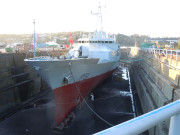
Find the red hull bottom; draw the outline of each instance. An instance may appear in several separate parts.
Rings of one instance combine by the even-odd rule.
[[[56,124],[59,125],[67,116],[70,112],[74,109],[81,99],[80,97],[79,90],[84,97],[93,89],[100,83],[104,80],[110,75],[111,75],[114,70],[112,70],[110,71],[105,73],[98,76],[94,77],[84,80],[71,84],[61,87],[54,89],[53,91],[55,95],[56,105],[56,112],[55,116]],[[77,88],[78,85],[78,90]]]

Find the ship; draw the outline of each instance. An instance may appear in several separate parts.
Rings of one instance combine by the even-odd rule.
[[[96,29],[95,32],[87,37],[82,37],[75,43],[69,48],[71,48],[65,57],[62,56],[53,58],[51,57],[36,57],[34,52],[34,58],[29,58],[24,60],[27,64],[34,68],[36,71],[44,80],[47,83],[54,94],[56,103],[55,118],[55,124],[60,125],[65,119],[73,110],[77,105],[81,103],[82,99],[88,96],[95,87],[103,81],[109,76],[110,76],[117,67],[119,63],[120,55],[120,44],[115,43],[115,39],[113,35],[107,35],[103,30],[101,26],[100,30]],[[96,13],[97,17],[102,21],[101,5],[98,8],[98,13]],[[34,44],[34,50],[35,52],[35,42]]]

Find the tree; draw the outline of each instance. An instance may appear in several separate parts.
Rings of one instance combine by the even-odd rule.
[[[147,40],[149,37],[144,35],[140,35],[136,34],[129,36],[121,34],[117,34],[116,39],[117,42],[122,46],[134,46],[136,43],[137,46],[141,46],[139,45],[144,42],[146,38]]]
[[[180,49],[180,39],[179,37],[178,42],[177,49]]]
[[[118,43],[122,46],[133,46],[134,44],[134,43],[133,39],[129,36],[127,36],[122,34],[117,34],[116,37],[117,44]]]

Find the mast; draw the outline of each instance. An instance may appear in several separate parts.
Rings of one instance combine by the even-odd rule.
[[[101,7],[100,2],[99,0],[99,8],[98,6],[99,10],[99,16],[101,21],[100,23],[101,27],[100,25],[100,31],[103,32],[103,28],[102,17],[101,9],[102,5]]]
[[[97,15],[97,24],[96,28],[97,26],[96,31],[96,35],[97,37],[102,39],[103,37],[103,24],[102,20],[103,22],[102,17],[102,7],[106,7],[105,6],[101,6],[100,2],[99,0],[98,13],[92,13],[92,10],[91,13],[93,15]]]
[[[35,18],[33,24],[34,22],[34,59],[35,57]]]

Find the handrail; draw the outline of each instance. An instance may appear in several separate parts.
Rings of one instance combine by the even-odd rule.
[[[163,55],[167,58],[169,55],[171,59],[172,58],[173,58],[174,55],[176,62],[177,65],[177,62],[180,58],[180,50],[170,50],[164,49],[150,48],[141,48],[142,51],[146,51],[146,52],[154,54]]]
[[[178,133],[180,133],[180,127],[179,129],[180,121],[180,100],[178,100],[162,107],[152,111],[140,116],[125,122],[118,125],[112,127],[103,131],[93,134],[96,135],[136,135],[141,133],[151,128],[161,122],[171,117],[169,132],[169,135],[175,135]]]

